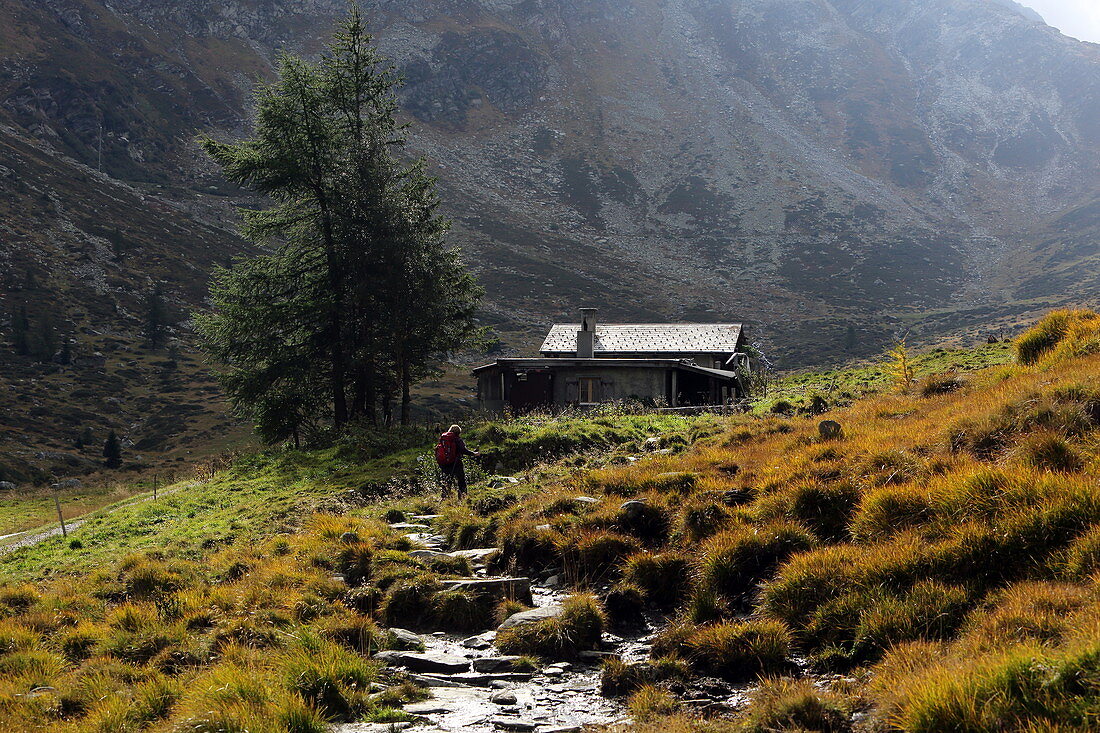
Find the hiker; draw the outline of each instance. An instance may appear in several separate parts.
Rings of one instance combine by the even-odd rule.
[[[445,499],[449,495],[452,485],[457,485],[457,494],[459,499],[465,498],[467,490],[467,484],[462,459],[464,455],[479,457],[479,452],[469,450],[460,436],[462,428],[458,425],[452,425],[447,432],[442,434],[436,448],[436,458],[442,472],[442,495]]]

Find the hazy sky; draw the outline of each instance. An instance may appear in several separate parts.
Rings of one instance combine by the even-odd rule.
[[[1043,15],[1048,24],[1057,28],[1065,34],[1083,40],[1100,43],[1100,0],[1021,0],[1023,4],[1030,6]]]

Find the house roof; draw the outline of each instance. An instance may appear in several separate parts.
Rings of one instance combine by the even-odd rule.
[[[735,353],[742,332],[742,324],[597,324],[595,331],[594,351],[606,353]],[[556,324],[551,329],[540,349],[541,353],[576,353],[577,332],[582,328],[579,324]]]

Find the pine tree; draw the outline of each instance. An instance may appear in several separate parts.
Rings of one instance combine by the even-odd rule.
[[[13,334],[13,346],[17,354],[25,356],[30,353],[30,344],[29,339],[30,327],[30,323],[26,306],[22,304],[14,315],[12,324]]]
[[[118,437],[114,430],[111,430],[105,442],[102,454],[104,459],[104,464],[107,468],[116,469],[122,465],[122,447]]]
[[[915,379],[915,371],[905,338],[898,340],[888,353],[891,363],[891,367],[896,385],[900,392],[907,393],[912,389]]]
[[[213,310],[195,319],[208,352],[227,366],[221,377],[238,409],[254,418],[261,435],[285,437],[312,423],[330,422],[338,428],[353,419],[377,420],[377,413],[390,414],[397,398],[407,420],[410,385],[431,371],[433,357],[473,342],[479,334],[472,316],[481,292],[445,239],[449,224],[439,216],[435,186],[422,160],[403,162],[396,155],[405,143],[405,127],[397,122],[396,78],[392,67],[378,55],[355,7],[350,17],[318,63],[287,55],[279,57],[278,80],[258,90],[255,136],[241,143],[224,144],[205,137],[201,142],[230,180],[271,197],[271,209],[244,211],[243,233],[256,242],[279,241],[275,252],[217,272],[212,288]]]

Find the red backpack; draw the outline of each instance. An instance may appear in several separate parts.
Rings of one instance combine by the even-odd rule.
[[[454,464],[458,458],[458,437],[455,433],[446,432],[441,435],[440,439],[435,448],[437,463],[441,466],[450,466]]]

